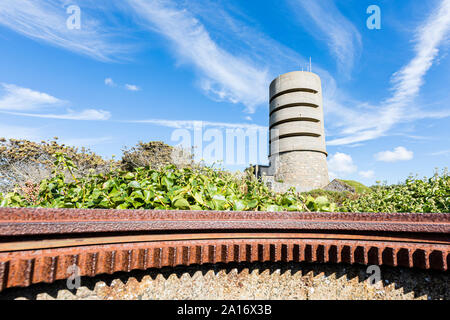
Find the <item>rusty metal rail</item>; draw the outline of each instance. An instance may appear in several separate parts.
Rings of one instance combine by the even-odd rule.
[[[7,288],[43,282],[49,283],[69,277],[68,268],[74,264],[79,266],[81,276],[94,276],[100,274],[170,266],[212,263],[280,261],[285,262],[293,261],[372,264],[409,267],[447,271],[450,264],[450,214],[429,214],[319,213],[278,212],[233,212],[125,210],[37,209],[24,209],[2,208],[0,212],[0,291]]]

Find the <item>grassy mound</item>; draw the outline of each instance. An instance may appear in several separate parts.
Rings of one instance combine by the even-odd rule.
[[[345,183],[354,188],[356,193],[362,193],[371,192],[372,190],[368,187],[361,183],[353,180],[346,180],[338,179],[341,181]]]

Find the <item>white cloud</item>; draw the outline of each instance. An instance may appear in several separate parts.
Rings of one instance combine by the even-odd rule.
[[[0,113],[21,116],[52,119],[75,120],[108,120],[111,116],[110,112],[97,109],[86,109],[78,112],[70,109],[64,114],[50,113],[30,113],[25,111],[41,111],[49,107],[56,107],[68,103],[65,101],[61,100],[46,93],[40,92],[27,88],[20,87],[15,85],[4,83],[0,85],[4,88],[5,94],[0,97]]]
[[[343,177],[349,174],[353,173],[357,171],[357,167],[353,162],[353,160],[351,156],[347,154],[338,152],[337,153],[331,156],[328,161],[328,167],[330,172],[330,176],[333,177]]]
[[[247,129],[251,128],[264,130],[268,130],[268,127],[256,125],[257,124],[241,123],[234,123],[216,122],[196,120],[176,120],[154,119],[145,119],[143,120],[137,120],[123,121],[130,123],[145,123],[158,125],[173,128],[193,129],[193,128],[198,126],[207,127],[228,128],[233,129],[240,128]]]
[[[104,81],[105,85],[113,87],[116,86],[116,85],[112,78],[106,78]]]
[[[344,17],[336,7],[333,1],[329,0],[314,1],[304,0],[290,0],[291,4],[296,11],[301,7],[301,14],[299,14],[299,19],[314,37],[321,38],[324,34],[328,46],[337,61],[339,71],[349,76],[355,61],[358,57],[360,53],[362,45],[361,36],[356,28],[348,19]],[[305,13],[312,19],[305,19]],[[311,27],[311,21],[314,25],[314,28]]]
[[[132,91],[140,91],[141,89],[137,86],[136,85],[126,84],[125,87],[127,90]]]
[[[103,61],[111,61],[124,54],[130,51],[130,47],[125,46],[122,41],[113,40],[113,35],[117,36],[117,31],[108,27],[108,24],[102,23],[89,14],[88,8],[99,5],[91,1],[84,1],[81,13],[81,29],[77,30],[71,30],[67,27],[66,22],[70,15],[65,11],[70,4],[63,0],[2,0],[0,3],[0,24],[5,26],[27,37],[59,47]]]
[[[372,170],[368,170],[366,171],[359,171],[359,175],[364,178],[369,179],[374,177],[375,176],[375,172]]]
[[[142,24],[148,28],[161,34],[170,40],[180,61],[189,63],[194,66],[201,76],[200,85],[203,90],[220,100],[224,100],[234,103],[243,103],[246,107],[248,112],[254,112],[257,105],[267,104],[267,85],[270,80],[267,70],[258,67],[249,59],[235,56],[221,47],[213,40],[203,24],[198,20],[186,9],[180,9],[172,2],[133,0],[127,0],[130,5],[143,20]]]
[[[258,24],[250,18],[244,14],[237,14],[226,2],[220,1],[209,1],[206,7],[202,1],[187,1],[182,4],[186,4],[189,11],[199,19],[207,29],[216,43],[220,43],[222,48],[227,48],[228,52],[232,53],[236,56],[240,53],[245,52],[238,57],[247,61],[254,66],[258,66],[261,71],[267,70],[268,74],[268,79],[267,83],[258,82],[253,84],[257,92],[261,92],[261,96],[264,96],[264,101],[260,103],[267,107],[268,97],[268,88],[270,81],[277,76],[286,72],[294,70],[301,70],[302,66],[306,66],[309,62],[309,57],[306,59],[296,51],[285,46],[258,29]],[[313,71],[321,76],[322,81],[324,97],[335,90],[336,86],[334,78],[325,70],[320,67],[313,58]],[[219,90],[216,97],[224,97]],[[211,93],[215,94],[212,90]]]
[[[41,109],[46,107],[53,106],[61,105],[65,103],[64,101],[54,97],[48,94],[26,88],[20,87],[12,84],[0,83],[1,87],[3,87],[4,94],[0,98],[0,110],[15,110],[20,111]]]
[[[413,157],[413,152],[408,150],[402,146],[398,146],[400,147],[396,147],[393,151],[383,151],[376,154],[375,155],[376,160],[386,162],[391,162],[404,161],[411,160]]]
[[[74,111],[70,110],[64,114],[48,114],[28,113],[18,112],[0,111],[2,113],[19,116],[39,118],[55,119],[66,120],[83,120],[87,121],[94,120],[108,120],[111,116],[110,112],[104,110],[90,109],[86,109],[79,112]]]
[[[450,154],[450,149],[446,150],[443,150],[431,153],[428,155],[435,156],[446,155]]]
[[[447,39],[450,28],[450,0],[442,0],[440,4],[428,18],[423,25],[417,29],[415,37],[415,57],[399,71],[393,74],[392,81],[392,96],[381,103],[379,107],[368,106],[357,104],[357,108],[352,109],[345,107],[337,101],[327,101],[331,106],[331,111],[343,119],[341,124],[343,128],[340,133],[343,137],[327,141],[328,145],[345,145],[375,139],[385,135],[395,124],[425,118],[441,118],[450,116],[448,111],[433,112],[411,108],[414,98],[418,95],[426,74],[432,65],[439,52],[439,46]]]
[[[133,91],[140,91],[141,89],[139,86],[131,84],[126,84],[122,87],[125,88],[126,90]],[[117,87],[117,85],[112,78],[106,78],[104,81],[105,85],[112,87]]]

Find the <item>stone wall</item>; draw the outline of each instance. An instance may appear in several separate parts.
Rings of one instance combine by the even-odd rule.
[[[344,300],[354,299],[403,300],[422,299],[420,300],[450,299],[450,273],[381,266],[381,280],[374,285],[369,282],[366,265],[289,263],[259,263],[243,264],[223,264],[154,269],[109,275],[81,279],[81,288],[68,291],[65,280],[50,284],[40,284],[25,288],[12,288],[0,293],[0,299],[25,299],[38,300],[61,299],[74,300],[97,299],[224,299],[297,299],[304,300],[329,299]]]

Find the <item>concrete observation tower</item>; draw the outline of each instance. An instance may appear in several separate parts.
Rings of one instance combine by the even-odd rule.
[[[325,141],[321,81],[319,76],[313,72],[295,71],[278,76],[270,84],[270,129],[269,156],[270,165],[265,171],[267,176],[263,178],[271,184],[273,189],[283,192],[293,185],[299,192],[325,187],[329,182],[327,164],[326,160],[327,156]]]

